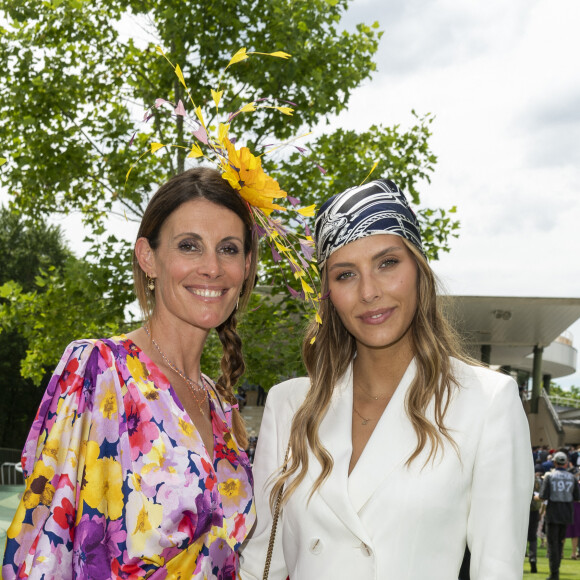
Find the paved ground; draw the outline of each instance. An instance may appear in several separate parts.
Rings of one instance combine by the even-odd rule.
[[[6,532],[12,520],[15,511],[20,500],[20,496],[24,489],[24,485],[6,485],[0,487],[0,562],[2,561],[6,542]]]
[[[263,406],[254,406],[246,405],[242,411],[242,415],[246,422],[246,426],[250,437],[254,436],[258,437],[259,430],[264,408]]]
[[[24,485],[5,485],[0,487],[0,562],[2,561],[5,547],[6,537],[6,532],[12,520],[15,511],[20,500],[20,496],[24,489]],[[254,406],[247,405],[242,411],[242,416],[244,417],[250,438],[258,435],[264,407]]]

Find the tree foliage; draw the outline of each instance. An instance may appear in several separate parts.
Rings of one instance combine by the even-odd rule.
[[[174,71],[154,47],[160,45],[173,62],[180,65],[196,104],[207,110],[212,88],[224,89],[223,109],[231,111],[260,96],[295,102],[296,114],[289,117],[269,108],[235,118],[234,135],[258,151],[271,144],[320,126],[345,109],[353,91],[375,71],[373,59],[382,33],[377,23],[357,25],[353,31],[342,30],[341,20],[350,0],[193,0],[185,4],[179,0],[111,0],[102,3],[85,0],[0,0],[1,30],[0,111],[1,155],[8,160],[0,168],[0,184],[8,189],[13,210],[38,221],[57,213],[81,212],[92,248],[83,263],[69,261],[64,275],[48,268],[38,275],[45,291],[34,296],[17,286],[5,288],[5,320],[22,327],[30,348],[22,371],[36,379],[55,361],[54,349],[62,344],[65,334],[93,333],[117,328],[120,314],[132,300],[128,244],[107,235],[107,218],[114,213],[138,221],[154,188],[184,167],[184,151],[172,148],[142,158],[125,188],[126,172],[151,142],[186,144],[190,142],[182,123],[175,123],[160,109],[150,108],[158,96],[176,103],[185,96]],[[373,126],[361,132],[339,130],[311,137],[308,156],[285,153],[263,159],[268,169],[289,193],[305,203],[317,203],[346,187],[362,182],[376,161],[376,176],[390,175],[419,203],[421,183],[427,182],[437,160],[429,146],[431,116],[418,117],[412,128]],[[260,383],[280,374],[280,359],[299,360],[297,315],[283,302],[279,305],[259,297],[260,307],[242,323],[250,372],[274,373]],[[457,227],[448,210],[421,208],[419,212],[428,251],[435,259]],[[260,52],[285,51],[293,56],[287,61],[266,57],[250,58],[221,73],[233,54],[241,47]],[[260,283],[270,284],[276,271],[265,256]],[[285,350],[271,360],[271,341],[278,340]],[[154,114],[148,126],[139,125],[145,109]],[[58,325],[24,322],[59,317]],[[328,170],[324,177],[316,167],[317,163]]]
[[[40,225],[34,228],[29,227],[19,218],[4,208],[0,208],[0,253],[3,257],[0,261],[0,297],[5,284],[18,279],[20,288],[24,291],[32,291],[36,288],[35,279],[39,269],[62,265],[70,255],[63,243],[61,233],[57,228]],[[0,299],[0,385],[3,403],[0,407],[0,447],[8,447],[21,448],[39,402],[40,394],[31,380],[22,378],[20,374],[20,362],[26,355],[27,342],[17,328],[9,329],[3,328],[1,324],[5,300]]]
[[[8,63],[2,74],[0,121],[8,139],[4,144],[9,161],[3,173],[3,181],[15,195],[15,206],[28,214],[39,215],[60,211],[82,211],[90,227],[98,227],[108,212],[124,210],[131,217],[139,218],[154,184],[162,182],[181,169],[184,153],[170,149],[154,158],[135,175],[126,191],[123,187],[126,171],[140,151],[127,148],[137,117],[160,96],[176,103],[183,98],[182,88],[171,67],[154,49],[157,42],[182,69],[196,104],[205,105],[211,99],[210,88],[222,87],[228,111],[257,96],[279,97],[296,103],[299,115],[283,118],[277,111],[265,109],[260,114],[236,118],[236,132],[257,148],[267,139],[285,139],[295,134],[298,127],[309,126],[344,109],[350,94],[376,68],[371,58],[377,48],[379,32],[362,24],[354,34],[336,30],[347,0],[272,0],[253,2],[195,0],[185,5],[179,0],[139,2],[112,0],[106,3],[82,1],[53,1],[34,4],[21,0],[3,0],[2,6],[10,24],[3,29],[2,62]],[[241,47],[265,51],[284,50],[293,56],[282,68],[278,60],[265,58],[239,63],[225,78],[220,75],[232,55]],[[118,31],[123,14],[142,24],[152,41],[142,50],[130,39],[124,42]],[[184,142],[177,126],[160,111],[156,111],[153,126],[156,140],[164,143]],[[138,134],[136,143],[143,146],[149,138],[148,132]]]
[[[307,311],[302,304],[282,293],[272,295],[272,287],[260,287],[254,292],[247,311],[242,317],[239,330],[243,343],[243,349],[246,366],[244,377],[250,384],[260,384],[266,389],[290,377],[303,375],[305,371],[301,356],[302,337],[307,321]],[[221,347],[217,335],[213,333],[206,344],[202,356],[202,367],[209,376],[217,377],[220,372],[219,363],[221,356]]]
[[[569,399],[580,402],[580,387],[573,385],[566,389],[562,387],[557,383],[552,381],[550,384],[549,395]]]
[[[21,374],[38,385],[59,359],[66,345],[74,339],[115,335],[124,330],[126,324],[130,324],[125,315],[125,306],[132,298],[131,287],[121,287],[117,282],[116,269],[124,271],[129,267],[128,263],[93,263],[70,255],[60,267],[54,264],[45,269],[39,268],[35,276],[35,289],[26,292],[17,280],[9,280],[0,287],[0,330],[19,334],[27,343],[26,355],[21,359]]]
[[[123,308],[118,307],[116,297],[121,291],[117,288],[112,289],[110,277],[115,272],[107,266],[91,264],[75,257],[66,246],[60,228],[39,222],[34,223],[13,214],[5,208],[0,208],[0,252],[3,258],[0,262],[0,381],[3,401],[0,414],[0,446],[21,448],[39,403],[41,392],[35,387],[44,381],[67,344],[74,338],[85,336],[99,336],[117,333],[123,320]]]

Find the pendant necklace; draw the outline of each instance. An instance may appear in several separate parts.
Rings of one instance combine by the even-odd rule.
[[[205,415],[202,405],[206,399],[207,395],[204,378],[200,370],[200,384],[189,377],[182,371],[167,357],[151,334],[147,325],[144,325],[143,328],[150,339],[153,345],[160,355],[162,359],[168,367],[183,379],[193,396],[197,404],[202,415]]]
[[[371,419],[370,418],[366,418],[360,414],[358,410],[354,407],[354,402],[353,404],[353,409],[354,411],[362,420],[361,424],[363,425],[367,425]]]

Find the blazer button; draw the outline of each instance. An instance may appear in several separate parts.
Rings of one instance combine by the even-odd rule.
[[[317,538],[313,538],[310,542],[309,551],[314,554],[319,554],[321,553],[323,548],[323,544],[321,540]]]
[[[363,542],[362,542],[360,546],[362,553],[364,556],[369,557],[372,555],[372,551],[370,547]]]

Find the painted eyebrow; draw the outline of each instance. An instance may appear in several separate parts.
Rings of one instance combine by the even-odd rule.
[[[390,253],[395,252],[401,251],[403,248],[400,246],[393,246],[380,251],[372,256],[371,260],[374,261],[379,259]],[[356,267],[357,264],[353,262],[341,262],[332,265],[329,269],[330,272],[335,269],[340,268]]]

